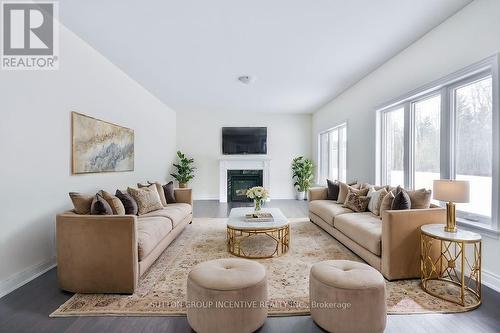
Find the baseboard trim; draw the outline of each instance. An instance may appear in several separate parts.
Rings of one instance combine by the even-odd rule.
[[[22,286],[29,282],[48,271],[56,266],[56,261],[54,257],[50,260],[30,267],[20,272],[19,272],[0,282],[0,298],[1,298]]]
[[[500,276],[490,272],[483,269],[481,273],[482,273],[482,284],[483,284],[492,289],[498,292],[500,292]]]

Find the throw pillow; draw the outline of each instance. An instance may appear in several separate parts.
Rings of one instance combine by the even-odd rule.
[[[381,203],[379,211],[380,217],[381,220],[383,217],[383,213],[388,210],[391,210],[392,204],[395,196],[393,191],[391,191],[386,195],[385,195]]]
[[[369,190],[369,188],[361,189],[357,189],[349,186],[348,189],[348,195],[350,191],[351,192],[356,194],[360,196],[367,196],[367,194]],[[347,195],[345,200],[344,203],[345,205],[345,201],[347,200]]]
[[[125,208],[123,204],[119,198],[101,189],[100,194],[106,201],[110,206],[114,215],[125,215]]]
[[[409,195],[407,194],[405,190],[400,187],[398,187],[396,191],[396,194],[393,201],[391,206],[391,210],[406,210],[411,208],[411,203]]]
[[[366,196],[362,196],[355,193],[351,190],[349,190],[345,203],[343,207],[353,210],[355,212],[362,212],[366,211],[370,198]]]
[[[154,184],[155,185],[157,190],[160,197],[160,200],[163,206],[166,206],[168,202],[167,202],[162,185],[160,182],[152,182],[148,181],[149,186],[150,185]]]
[[[125,214],[128,215],[137,215],[138,213],[138,206],[135,200],[131,195],[126,192],[123,192],[117,189],[115,194],[119,199],[122,203],[125,209]]]
[[[170,181],[170,182],[164,185],[163,184],[163,189],[167,204],[176,203],[176,201],[174,189],[174,185],[173,181]]]
[[[368,206],[368,210],[372,212],[373,214],[378,215],[379,215],[380,206],[382,201],[381,202],[381,197],[384,197],[388,193],[386,189],[384,188],[377,190],[376,191],[376,187],[372,186],[369,191],[367,195],[370,199]]]
[[[155,185],[150,185],[152,186],[135,189],[130,187],[127,189],[128,193],[132,196],[137,203],[138,207],[138,215],[142,215],[152,211],[159,210],[163,208],[158,192]]]
[[[337,199],[337,203],[342,204],[344,204],[347,197],[347,195],[350,189],[355,191],[353,192],[363,196],[365,196],[368,192],[368,188],[359,190],[360,184],[358,184],[351,186],[347,184],[342,182],[338,182],[339,186],[339,194]],[[357,191],[362,191],[360,192]]]
[[[69,195],[73,204],[75,213],[78,214],[90,214],[91,212],[91,207],[94,196],[90,195],[73,192],[70,192]]]
[[[338,181],[332,181],[328,179],[327,180],[327,200],[338,200],[339,193],[340,189],[340,186]]]
[[[430,208],[431,199],[432,195],[432,191],[431,190],[427,190],[424,188],[421,189],[412,191],[406,191],[410,199],[411,203],[411,209],[425,209]]]
[[[98,193],[99,194],[96,194],[92,202],[91,207],[91,215],[113,215],[113,212],[111,207],[105,199]]]

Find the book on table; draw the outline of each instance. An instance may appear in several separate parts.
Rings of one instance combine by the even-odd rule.
[[[273,222],[274,220],[273,216],[271,213],[265,212],[262,212],[258,213],[253,213],[245,214],[245,220],[249,222]]]

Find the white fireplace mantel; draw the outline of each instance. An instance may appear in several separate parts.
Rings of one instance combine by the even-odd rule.
[[[237,157],[226,157],[220,158],[219,163],[219,167],[220,171],[219,176],[219,201],[223,203],[227,202],[227,178],[228,170],[263,170],[263,187],[270,191],[270,159],[266,157],[252,156],[239,156]]]

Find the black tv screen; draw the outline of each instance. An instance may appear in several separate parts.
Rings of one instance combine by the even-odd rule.
[[[222,150],[224,155],[243,154],[267,154],[267,127],[222,127]]]

